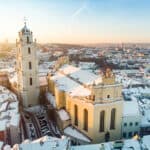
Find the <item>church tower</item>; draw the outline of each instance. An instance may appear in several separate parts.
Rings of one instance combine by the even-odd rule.
[[[33,42],[33,36],[32,32],[28,29],[25,22],[24,26],[19,33],[19,39],[16,44],[17,46],[17,66],[18,84],[18,91],[20,94],[21,101],[24,107],[27,107],[39,104],[39,87],[38,68],[38,60],[36,51],[37,49],[36,42],[37,41]]]

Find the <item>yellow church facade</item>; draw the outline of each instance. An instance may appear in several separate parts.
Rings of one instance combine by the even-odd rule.
[[[48,78],[49,91],[55,96],[57,109],[60,110],[58,109],[64,108],[69,114],[71,118],[71,124],[80,131],[87,136],[92,140],[92,143],[95,143],[107,141],[117,140],[121,138],[121,128],[123,105],[122,94],[121,96],[122,85],[118,83],[115,82],[115,77],[109,69],[107,69],[101,79],[101,82],[97,84],[93,83],[94,84],[86,84],[86,82],[82,83],[82,79],[80,82],[80,78],[75,77],[71,76],[77,73],[75,72],[80,72],[79,70],[75,70],[72,74],[67,74],[63,73],[62,77],[61,75],[55,80],[53,79],[54,75],[50,74]],[[71,91],[67,91],[63,88],[62,87],[62,82],[59,87],[58,84],[60,83],[56,81],[61,80],[62,80],[67,77],[75,82],[78,82],[79,86],[83,86],[83,89],[80,91],[85,90],[85,94],[87,92],[86,96],[81,95],[81,96],[76,95],[72,95],[72,90],[77,90],[73,87]],[[72,83],[68,80],[63,84],[70,84]]]

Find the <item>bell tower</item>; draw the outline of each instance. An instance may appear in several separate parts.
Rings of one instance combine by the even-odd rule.
[[[19,33],[19,39],[20,40],[16,41],[17,49],[17,66],[18,84],[18,91],[20,94],[21,99],[24,107],[27,107],[39,104],[39,87],[38,68],[38,60],[36,51],[37,49],[36,42],[33,42],[33,36],[32,32],[28,29],[25,21],[24,26]]]

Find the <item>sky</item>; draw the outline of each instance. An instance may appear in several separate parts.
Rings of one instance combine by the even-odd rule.
[[[24,25],[24,17],[28,18],[27,19],[27,25],[33,32],[34,36],[38,42],[43,43],[72,43],[77,44],[86,43],[90,44],[99,43],[110,43],[133,42],[150,42],[150,0],[0,0],[0,42],[4,42],[7,38],[9,42],[15,42],[18,37],[18,33]]]

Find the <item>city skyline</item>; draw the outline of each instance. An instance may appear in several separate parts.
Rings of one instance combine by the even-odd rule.
[[[11,42],[15,42],[17,35],[16,33],[21,26],[24,27],[24,17],[28,18],[27,19],[27,25],[36,35],[38,42],[47,43],[47,42],[54,43],[68,43],[72,44],[93,43],[104,43],[139,42],[150,42],[150,27],[150,20],[149,22],[150,11],[148,7],[150,3],[148,0],[139,1],[133,0],[113,0],[103,1],[81,0],[76,1],[70,0],[59,0],[53,1],[55,0],[34,1],[36,0],[26,1],[8,0],[6,1],[2,1],[0,7],[1,20],[0,31],[0,43],[6,39]]]

